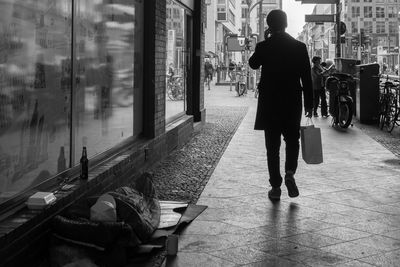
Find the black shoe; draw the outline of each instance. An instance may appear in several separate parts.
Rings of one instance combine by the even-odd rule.
[[[295,181],[293,174],[286,174],[285,177],[285,184],[287,188],[289,197],[293,198],[299,196],[299,192],[296,184]]]
[[[315,117],[319,117],[318,113],[314,113],[313,116]]]
[[[272,189],[268,191],[268,198],[272,201],[279,201],[280,199],[281,193],[281,189],[279,187],[275,188],[273,187]]]

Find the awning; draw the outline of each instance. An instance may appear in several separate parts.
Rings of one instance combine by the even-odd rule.
[[[214,52],[210,51],[207,51],[209,52],[205,52],[205,58],[218,58],[218,57]]]

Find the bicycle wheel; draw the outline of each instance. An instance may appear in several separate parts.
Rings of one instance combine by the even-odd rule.
[[[397,112],[395,113],[391,117],[390,121],[388,121],[386,129],[390,134],[392,132],[394,128],[397,124],[399,113]]]
[[[392,131],[396,124],[398,115],[397,100],[395,96],[395,95],[392,94],[390,97],[388,108],[387,115],[384,126],[385,126],[385,128],[389,133],[392,132]]]
[[[184,91],[183,82],[182,78],[181,78],[177,79],[177,80],[175,84],[175,100],[183,100],[184,96]]]
[[[238,95],[240,96],[244,95],[244,94],[246,90],[246,85],[240,82],[238,84]]]
[[[167,86],[167,90],[165,91],[167,91],[167,95],[170,100],[175,100],[173,92],[173,84],[169,83]]]
[[[177,78],[174,82],[169,83],[167,87],[167,94],[170,99],[174,101],[178,101],[183,99],[184,90],[183,89],[182,80],[181,78]]]
[[[383,130],[385,124],[387,111],[388,109],[387,96],[385,95],[384,94],[381,98],[379,105],[380,109],[379,113],[378,124],[379,129]]]
[[[338,122],[340,127],[343,128],[347,128],[351,123],[352,119],[353,109],[351,103],[346,102],[344,103],[339,103],[339,107]]]

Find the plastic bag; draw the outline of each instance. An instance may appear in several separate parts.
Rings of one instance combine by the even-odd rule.
[[[305,126],[301,126],[301,141],[302,157],[304,161],[308,164],[319,164],[323,162],[323,154],[322,147],[321,132],[320,128],[315,127],[313,124]],[[312,121],[310,118],[311,122],[312,123]]]

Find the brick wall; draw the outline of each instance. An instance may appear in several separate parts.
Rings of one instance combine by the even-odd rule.
[[[145,26],[144,37],[145,41],[144,60],[144,72],[145,74],[144,81],[144,136],[148,138],[153,138],[162,134],[165,132],[165,92],[166,68],[165,64],[166,58],[166,0],[145,0],[145,13],[146,11],[144,22]]]
[[[156,0],[155,7],[155,51],[154,55],[155,59],[155,78],[154,76],[155,84],[155,93],[156,97],[155,114],[155,136],[159,136],[160,134],[164,133],[165,129],[165,101],[166,93],[165,95],[166,87],[166,51],[167,42],[166,29],[166,0]]]
[[[201,73],[200,75],[201,79],[200,84],[201,88],[200,93],[200,110],[204,110],[204,75],[205,77],[204,70],[204,61],[205,41],[205,33],[201,32],[200,45],[200,49],[201,53],[200,58],[201,65],[200,69]],[[205,26],[207,22],[206,20],[207,18],[206,14],[207,10],[205,3],[205,0],[201,0],[201,9],[200,7],[201,13],[201,24],[200,29],[204,30],[205,32]],[[203,24],[204,26],[201,25]]]

